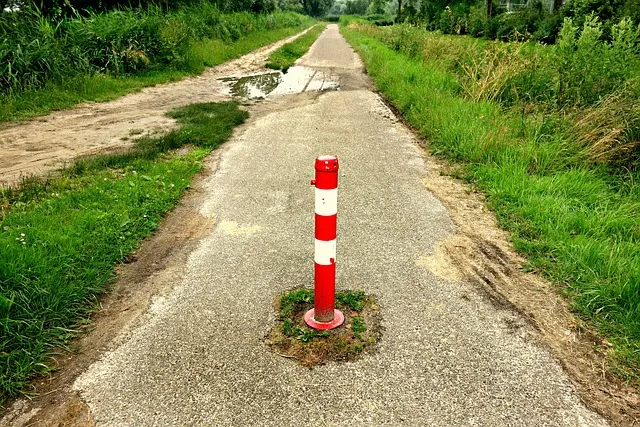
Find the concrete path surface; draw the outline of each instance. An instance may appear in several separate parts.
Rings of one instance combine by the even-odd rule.
[[[359,58],[340,35],[337,26],[331,24],[299,64],[339,76],[341,91],[281,96],[261,103],[241,132],[222,149],[217,170],[206,180],[201,214],[217,224],[189,257],[186,277],[167,295],[155,298],[144,320],[74,383],[99,425],[117,426],[172,425],[245,426],[348,426],[371,425],[443,426],[604,426],[608,423],[584,406],[559,364],[548,353],[519,314],[491,303],[472,285],[460,279],[437,277],[429,267],[435,244],[456,232],[445,208],[424,186],[425,163],[415,139],[367,84]],[[272,302],[279,293],[297,286],[312,286],[313,258],[313,159],[320,154],[336,154],[340,160],[338,255],[338,289],[361,289],[379,297],[385,330],[377,352],[351,363],[333,363],[309,369],[269,351],[262,340],[276,318]]]

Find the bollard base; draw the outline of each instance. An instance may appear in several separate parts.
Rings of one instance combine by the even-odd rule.
[[[307,325],[315,329],[320,330],[330,330],[335,328],[343,324],[344,320],[344,314],[340,310],[334,309],[334,320],[327,322],[322,322],[314,320],[314,308],[305,313],[304,318]]]

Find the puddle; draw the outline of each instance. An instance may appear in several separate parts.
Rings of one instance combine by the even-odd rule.
[[[263,99],[270,95],[280,95],[301,93],[307,91],[339,90],[339,85],[337,77],[328,74],[323,71],[316,70],[301,66],[295,66],[290,68],[286,74],[279,72],[271,72],[244,76],[219,78],[219,80],[230,83],[230,94],[234,97],[249,99]]]
[[[218,79],[225,82],[233,82],[230,89],[232,97],[237,97],[251,99],[257,99],[264,98],[276,88],[282,81],[282,72],[272,72],[268,73],[238,77],[227,77]]]

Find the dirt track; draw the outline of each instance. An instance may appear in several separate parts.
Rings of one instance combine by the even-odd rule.
[[[206,70],[203,74],[174,83],[150,87],[107,103],[85,103],[75,108],[40,117],[24,123],[12,124],[0,129],[0,185],[15,185],[22,176],[39,175],[60,168],[76,157],[100,153],[129,146],[131,136],[165,131],[175,126],[175,121],[165,116],[166,112],[177,107],[196,102],[214,102],[228,99],[228,84],[218,81],[221,77],[254,73],[265,70],[264,65],[269,54],[284,44],[302,35],[305,31],[287,39],[271,44],[239,58]]]

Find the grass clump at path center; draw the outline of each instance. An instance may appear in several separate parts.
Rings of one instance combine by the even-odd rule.
[[[281,70],[286,73],[289,68],[294,65],[295,61],[304,55],[326,27],[324,24],[319,24],[314,27],[305,34],[292,42],[288,43],[284,45],[269,56],[266,66],[268,68]]]
[[[229,137],[235,127],[249,116],[235,102],[196,104],[180,108],[170,113],[183,126],[159,138],[142,137],[130,151],[81,160],[58,177],[24,186],[20,189],[0,190],[0,334],[0,402],[25,390],[31,376],[49,372],[48,357],[75,335],[78,328],[98,305],[98,297],[115,277],[115,265],[125,261],[144,239],[154,231],[165,214],[174,207],[196,173],[202,169],[203,160],[210,151]],[[185,154],[187,150],[175,151],[188,144],[192,149]]]
[[[336,293],[336,308],[344,312],[345,320],[342,326],[329,331],[320,331],[310,328],[303,319],[304,314],[313,307],[314,295],[313,290],[302,288],[286,292],[278,297],[275,304],[278,311],[278,319],[267,338],[267,345],[277,354],[299,360],[302,365],[310,367],[332,361],[350,361],[373,349],[376,343],[380,340],[382,331],[380,309],[374,297],[366,295],[361,291],[340,291]]]

